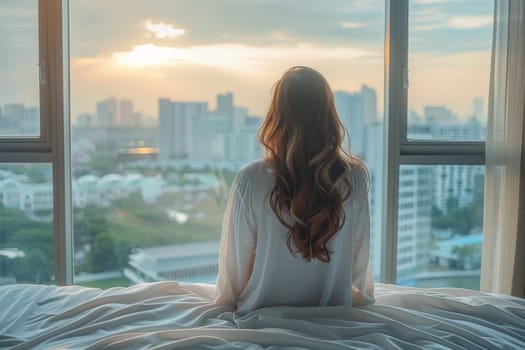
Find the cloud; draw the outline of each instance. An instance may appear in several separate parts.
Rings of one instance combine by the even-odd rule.
[[[451,0],[416,0],[416,3],[421,4],[426,4],[424,5],[431,4],[437,4],[444,3],[449,1]]]
[[[145,26],[148,32],[155,34],[155,37],[159,39],[171,39],[179,37],[185,34],[186,30],[183,28],[176,28],[171,24],[167,24],[163,22],[155,23],[150,20],[147,20]]]
[[[449,28],[458,29],[473,29],[480,28],[492,25],[493,21],[493,16],[456,16],[458,17],[453,17],[447,20],[446,26]]]
[[[359,22],[342,22],[341,25],[344,28],[351,29],[355,28],[359,28],[363,26],[363,23]]]

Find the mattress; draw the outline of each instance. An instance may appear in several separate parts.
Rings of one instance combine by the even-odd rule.
[[[488,294],[462,289],[421,289],[382,284],[376,284],[376,304],[360,307],[266,307],[241,316],[229,307],[213,303],[214,285],[171,282],[158,282],[104,290],[75,286],[12,285],[0,287],[0,348],[27,349],[312,349],[525,349],[525,300],[504,295]]]

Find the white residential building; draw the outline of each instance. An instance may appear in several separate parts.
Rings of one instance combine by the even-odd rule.
[[[398,265],[397,269],[399,277],[425,267],[429,260],[429,252],[431,247],[432,227],[431,229],[432,207],[433,200],[432,193],[433,182],[434,178],[433,167],[429,166],[403,165],[400,170],[399,186],[398,227],[398,240],[397,261]]]
[[[484,166],[458,165],[440,165],[436,167],[434,194],[434,203],[443,213],[447,213],[452,206],[464,207],[473,202],[476,193],[483,192],[484,180]]]
[[[218,268],[219,241],[206,241],[182,244],[135,249],[137,250],[129,256],[129,268],[125,269],[124,273],[132,282],[137,283],[168,280],[214,283]]]
[[[127,197],[132,193],[139,193],[145,202],[151,204],[155,203],[159,196],[160,196],[165,185],[165,181],[159,177],[144,176],[136,173],[122,175],[110,174],[100,177],[93,175],[85,175],[73,181],[73,202],[75,207],[79,208],[83,208],[89,205],[100,207],[110,207],[113,201]]]
[[[5,207],[23,210],[27,215],[32,216],[44,211],[49,212],[53,211],[53,192],[52,183],[32,183],[26,180],[24,182],[23,177],[15,176],[1,180],[0,181],[0,203]]]

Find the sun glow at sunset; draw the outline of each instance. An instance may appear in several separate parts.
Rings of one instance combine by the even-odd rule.
[[[113,55],[113,57],[117,63],[134,67],[138,67],[160,65],[167,65],[176,63],[177,60],[183,60],[183,54],[176,47],[165,47],[152,44],[145,44],[134,46],[132,50],[128,52],[118,52]]]
[[[186,47],[160,46],[151,44],[135,45],[131,51],[114,53],[112,57],[118,64],[135,67],[153,66],[157,65],[168,66],[180,63],[187,63],[221,68],[229,70],[252,70],[269,61],[290,60],[301,60],[305,57],[315,57],[319,59],[355,59],[367,57],[371,58],[379,57],[382,53],[347,47],[332,47],[328,49],[310,44],[264,46],[253,46],[241,44],[222,44]]]

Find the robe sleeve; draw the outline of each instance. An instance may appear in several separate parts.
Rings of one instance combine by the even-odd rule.
[[[222,304],[236,305],[236,301],[244,289],[250,277],[255,253],[256,235],[254,220],[254,215],[250,201],[250,184],[246,176],[239,172],[234,179],[226,206],[220,242],[218,273],[216,288],[216,302]]]
[[[352,305],[356,306],[363,305],[374,302],[374,286],[373,277],[369,262],[370,238],[370,220],[369,205],[367,191],[361,191],[355,193],[356,209],[356,221],[358,224],[353,243],[352,272]]]

